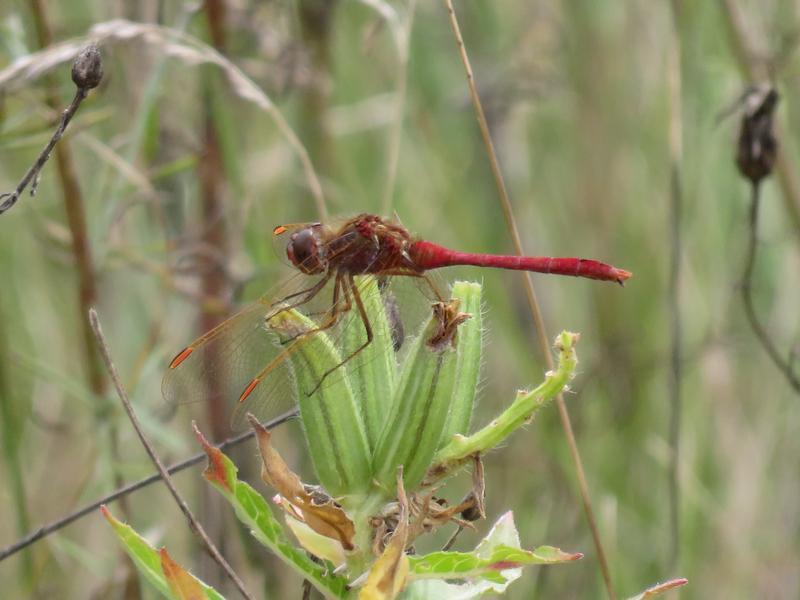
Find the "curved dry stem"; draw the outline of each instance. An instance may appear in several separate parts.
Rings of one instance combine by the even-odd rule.
[[[266,112],[300,161],[321,220],[327,219],[327,209],[321,185],[307,150],[285,118],[266,93],[227,58],[197,38],[176,29],[149,23],[138,23],[121,19],[95,24],[88,34],[89,40],[97,45],[116,42],[125,43],[133,39],[152,45],[163,54],[189,64],[210,63],[220,67],[231,85],[231,90],[239,97],[254,104]],[[45,49],[22,58],[0,71],[0,88],[11,89],[20,82],[37,78],[64,63],[73,60],[86,43],[85,37],[52,45]]]
[[[177,490],[168,472],[145,435],[131,404],[112,359],[96,311],[91,307],[88,315],[90,323],[101,352],[102,357],[121,402],[142,444],[179,507],[187,519],[191,528],[198,536],[211,556],[220,566],[245,598],[252,599],[241,580],[210,539],[203,527],[190,510],[186,502]]]
[[[787,381],[796,392],[800,393],[800,379],[794,371],[790,361],[781,356],[765,328],[760,321],[755,309],[752,293],[752,278],[755,266],[757,249],[757,229],[760,192],[760,184],[753,184],[752,189],[751,202],[749,218],[749,242],[741,288],[743,302],[746,316],[756,336],[771,360],[784,376]]]

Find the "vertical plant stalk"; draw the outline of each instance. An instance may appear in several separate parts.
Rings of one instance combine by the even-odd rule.
[[[775,365],[783,374],[791,386],[796,392],[800,393],[800,380],[792,367],[791,362],[781,356],[765,328],[760,321],[755,309],[752,293],[752,278],[756,261],[757,245],[757,231],[760,194],[760,183],[753,183],[749,219],[749,242],[741,288],[743,302],[746,316],[754,332],[770,358]]]
[[[219,93],[217,73],[206,67],[201,72],[200,82],[203,110],[203,129],[202,148],[197,167],[200,194],[201,226],[203,242],[212,250],[201,259],[201,289],[205,296],[224,302],[229,295],[229,285],[224,262],[228,255],[228,236],[224,194],[226,179],[218,126],[215,116],[215,94]],[[207,367],[202,375],[210,392],[205,406],[213,443],[219,443],[230,434],[227,400],[224,394],[224,383],[216,378],[211,367],[220,358],[216,350],[205,357]],[[224,551],[226,547],[225,523],[221,497],[204,488],[200,495],[203,499],[201,513],[208,528],[210,538]],[[226,45],[226,9],[225,0],[204,0],[203,7],[211,44],[224,57]],[[204,306],[200,311],[198,324],[200,331],[210,331],[228,316],[227,310],[221,313]],[[221,583],[206,558],[200,566],[212,583]]]
[[[323,178],[329,178],[336,173],[336,157],[329,129],[327,116],[330,94],[331,53],[332,36],[337,0],[301,0],[298,4],[298,13],[302,38],[310,58],[311,72],[310,82],[301,89],[302,122],[305,128],[304,135],[307,148],[311,156],[311,160],[317,167]],[[327,210],[324,204],[317,202],[318,217],[323,221],[327,220]]]
[[[681,21],[681,0],[672,0],[673,38],[669,48],[667,74],[669,100],[670,207],[670,265],[668,291],[668,298],[671,338],[669,388],[670,418],[668,439],[671,450],[669,464],[669,499],[671,542],[669,553],[669,563],[673,569],[678,566],[680,557],[680,480],[679,476],[680,452],[680,433],[682,409],[681,384],[682,376],[681,354],[682,340],[682,323],[680,309],[680,293],[682,246],[682,187],[681,174],[683,150],[682,145],[682,70],[680,25]]]
[[[213,79],[215,74],[205,71],[201,79],[204,99],[204,119],[203,146],[198,167],[202,219],[203,243],[213,250],[201,266],[201,284],[204,296],[224,302],[228,292],[228,284],[223,267],[214,257],[227,257],[228,242],[224,216],[225,207],[223,197],[225,176],[219,140],[211,106],[215,87]],[[211,391],[206,408],[214,443],[221,442],[229,433],[226,403],[220,383],[212,377],[207,383]],[[225,42],[225,0],[205,0],[204,5],[212,45],[219,53],[224,54]],[[201,331],[210,331],[228,315],[202,308],[198,325]],[[214,362],[215,356],[208,356],[209,362]]]
[[[398,56],[395,93],[395,113],[387,141],[387,170],[381,207],[381,214],[389,217],[393,201],[393,197],[396,180],[402,134],[402,128],[405,111],[407,94],[408,66],[411,33],[413,25],[416,4],[416,0],[409,0],[405,22],[401,32],[396,37]]]
[[[509,233],[512,239],[515,251],[519,255],[525,255],[510,200],[491,137],[481,101],[477,91],[471,66],[461,33],[452,0],[444,0],[450,22],[466,74],[471,99],[488,157],[498,192],[498,196]],[[584,511],[592,535],[608,597],[612,600],[616,598],[604,549],[592,507],[587,481],[563,394],[559,393],[556,399],[561,422],[575,469]],[[555,369],[548,340],[549,338],[530,274],[524,273],[525,290],[530,310],[534,320],[539,347],[549,371]]]
[[[722,0],[721,5],[728,29],[731,48],[743,78],[754,83],[769,81],[770,77],[767,66],[763,61],[758,59],[757,55],[753,50],[752,43],[747,37],[742,16],[734,0]],[[788,139],[779,123],[774,123],[775,135],[779,142],[776,164],[776,168],[782,192],[785,208],[794,226],[796,235],[800,236],[800,183],[795,166],[791,163],[785,151],[786,143]]]
[[[190,527],[198,536],[211,556],[220,566],[235,585],[245,599],[252,600],[252,596],[248,593],[243,583],[224,558],[208,536],[200,523],[194,516],[183,498],[177,490],[168,472],[145,435],[133,408],[111,357],[109,348],[102,330],[97,313],[93,307],[88,310],[88,320],[90,327],[100,349],[104,363],[113,382],[118,396],[140,441],[180,509],[189,522]]]

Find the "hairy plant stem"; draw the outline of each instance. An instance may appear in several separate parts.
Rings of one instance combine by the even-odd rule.
[[[471,98],[498,192],[498,196],[509,233],[512,239],[515,251],[519,255],[525,254],[502,173],[490,134],[481,101],[477,91],[471,66],[461,33],[452,0],[444,0],[466,75]],[[608,597],[612,600],[616,598],[604,549],[592,507],[588,486],[582,462],[563,394],[558,394],[556,399],[561,423],[568,445],[575,470],[585,515],[592,535]],[[523,275],[528,303],[534,321],[539,348],[549,370],[553,370],[554,365],[549,344],[549,338],[530,274],[526,272]]]
[[[392,494],[375,486],[371,491],[363,496],[346,498],[341,501],[355,526],[355,534],[353,540],[356,552],[347,556],[347,566],[352,576],[356,577],[369,569],[375,559],[372,550],[372,543],[373,529],[370,518],[378,513],[383,506],[392,499]]]

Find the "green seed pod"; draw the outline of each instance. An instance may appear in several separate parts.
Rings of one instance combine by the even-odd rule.
[[[368,487],[370,480],[370,452],[360,408],[355,399],[345,365],[339,368],[326,380],[318,386],[327,370],[341,362],[341,356],[325,332],[319,332],[303,343],[289,357],[295,375],[300,413],[308,447],[318,480],[333,497],[359,493]],[[279,335],[314,328],[317,324],[294,309],[278,313],[268,321],[268,326]],[[306,390],[314,390],[310,395]]]
[[[367,340],[365,327],[359,315],[357,306],[352,307],[343,335],[342,352],[345,357],[357,351],[356,355],[346,363],[353,392],[362,412],[362,416],[371,450],[375,448],[396,383],[398,367],[391,331],[384,305],[384,299],[375,277],[362,277],[355,281],[371,326],[373,337],[372,344],[362,347]]]
[[[458,335],[456,380],[447,423],[440,441],[440,447],[445,445],[454,434],[466,435],[469,430],[477,392],[483,348],[483,331],[481,307],[481,284],[474,282],[456,281],[453,286],[452,296],[460,300],[462,311],[471,315],[471,318],[460,327]]]
[[[404,363],[389,414],[379,439],[373,462],[374,476],[378,483],[387,490],[393,489],[397,467],[403,464],[405,485],[412,491],[422,480],[438,447],[448,417],[449,405],[454,391],[458,361],[455,346],[458,340],[456,333],[459,324],[470,317],[458,311],[459,302],[454,300],[447,304],[439,303],[434,305],[434,317],[428,322],[420,336],[415,340]]]

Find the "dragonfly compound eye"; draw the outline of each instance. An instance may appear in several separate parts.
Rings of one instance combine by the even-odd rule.
[[[312,227],[307,227],[294,233],[291,237],[286,249],[287,256],[293,265],[305,274],[315,274],[322,273],[325,269],[325,263],[323,257],[320,256],[320,246]]]

